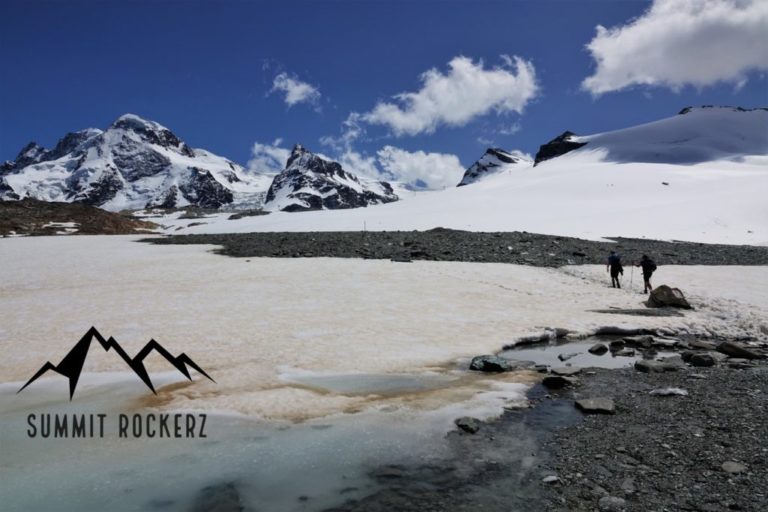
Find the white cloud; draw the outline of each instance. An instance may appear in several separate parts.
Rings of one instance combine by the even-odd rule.
[[[441,125],[461,126],[478,117],[493,111],[499,114],[514,112],[521,113],[528,102],[536,96],[538,88],[533,64],[518,57],[502,56],[503,65],[486,69],[482,61],[475,62],[468,57],[458,56],[449,61],[449,71],[445,73],[433,68],[421,75],[422,88],[416,92],[408,92],[395,95],[395,102],[380,102],[369,112],[358,116],[366,123],[387,126],[396,136],[432,133]]]
[[[340,163],[344,169],[356,175],[378,180],[388,180],[394,177],[387,175],[382,172],[378,165],[375,157],[364,155],[351,149],[346,149],[339,157],[336,161]]]
[[[595,73],[582,82],[582,88],[598,95],[636,85],[666,86],[676,90],[686,85],[700,87],[720,82],[744,83],[749,70],[768,70],[768,0],[656,0],[647,12],[625,25],[608,29],[598,25],[596,37],[586,46],[598,66]]]
[[[507,136],[517,134],[522,128],[520,124],[517,122],[507,126],[502,126],[498,131],[499,134]]]
[[[460,180],[465,170],[456,155],[439,153],[427,153],[423,151],[409,152],[405,150],[391,146],[386,146],[377,152],[378,162],[382,169],[395,180],[416,186],[422,185],[426,188],[435,189],[455,186]]]
[[[288,159],[291,153],[289,149],[282,147],[282,139],[279,138],[274,140],[271,144],[254,143],[252,150],[252,156],[247,165],[250,171],[263,173],[277,173],[283,170]]]
[[[320,91],[312,85],[286,73],[287,72],[283,72],[274,77],[273,86],[269,93],[280,92],[284,93],[284,101],[289,108],[300,103],[308,103],[317,106],[321,96]]]

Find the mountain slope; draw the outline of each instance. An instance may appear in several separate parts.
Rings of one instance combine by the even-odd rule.
[[[456,186],[463,186],[471,184],[490,175],[519,168],[529,167],[532,163],[530,157],[519,151],[515,151],[509,152],[499,148],[488,148],[482,157],[467,169],[461,180]]]
[[[740,111],[732,109],[705,110],[699,113],[691,112],[655,123],[585,138],[587,145],[566,154],[514,172],[493,174],[471,185],[416,194],[405,200],[365,210],[311,212],[296,217],[280,213],[234,221],[216,222],[184,229],[181,233],[271,231],[356,231],[365,226],[370,230],[423,230],[440,227],[478,231],[522,231],[596,239],[613,236],[759,245],[768,245],[768,203],[764,200],[768,186],[768,152],[760,141],[768,132],[768,111]],[[679,155],[681,147],[701,145],[697,140],[710,140],[722,158],[698,163],[613,162],[606,157],[623,148],[638,147],[637,157],[649,156],[647,148],[655,144],[658,152],[667,148],[667,158]],[[695,128],[699,137],[687,143],[674,141],[688,138]],[[724,140],[736,144],[723,155]],[[595,141],[603,141],[601,147],[595,147]],[[171,225],[185,227],[189,222]]]
[[[107,130],[89,129],[68,134],[50,151],[32,142],[22,150],[14,162],[5,162],[0,169],[0,199],[15,199],[27,197],[48,201],[81,202],[113,211],[157,206],[172,207],[192,205],[207,208],[218,208],[222,206],[260,206],[273,175],[249,172],[233,162],[201,149],[192,149],[162,125],[127,113],[115,121]]]
[[[284,170],[274,178],[266,196],[266,208],[272,210],[281,210],[286,212],[329,209],[345,209],[362,207],[396,201],[398,197],[389,183],[381,181],[365,180],[345,171],[340,164],[322,158],[307,150],[302,145],[295,145]]]
[[[587,153],[594,153],[595,157],[601,160],[620,163],[635,162],[678,164],[686,165],[718,160],[738,160],[744,157],[768,154],[768,109],[760,108],[747,110],[736,107],[687,107],[676,116],[624,129],[581,137],[568,131],[541,147],[536,156],[536,164],[568,153],[572,156]]]

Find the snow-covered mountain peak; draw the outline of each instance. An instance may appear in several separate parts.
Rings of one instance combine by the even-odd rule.
[[[394,192],[392,187],[388,182],[361,179],[355,175],[344,170],[340,164],[326,159],[313,153],[300,144],[296,144],[286,164],[286,168],[276,176],[267,193],[267,207],[273,210],[294,211],[353,208],[395,201],[399,198]]]
[[[223,206],[260,207],[273,176],[249,172],[233,162],[203,150],[193,150],[168,129],[156,122],[143,119],[133,114],[125,114],[104,130],[88,129],[68,134],[59,141],[54,149],[46,150],[35,144],[28,145],[14,162],[6,162],[0,169],[0,199],[16,199],[28,197],[49,201],[82,202],[112,210],[133,209],[157,206],[176,207],[192,205],[207,208],[219,208]]]
[[[110,127],[111,128],[140,131],[169,131],[169,129],[154,121],[147,120],[137,115],[129,113],[126,113],[115,120]]]
[[[490,175],[498,173],[507,170],[518,169],[531,166],[533,162],[530,156],[518,150],[508,151],[498,148],[488,148],[484,154],[480,159],[467,169],[461,180],[457,186],[462,186],[471,184]]]

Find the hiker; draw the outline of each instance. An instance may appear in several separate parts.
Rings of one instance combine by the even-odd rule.
[[[640,261],[634,266],[642,267],[642,270],[644,282],[644,293],[648,293],[652,290],[652,286],[650,280],[653,273],[657,268],[657,266],[654,261],[649,258],[646,254],[643,254]]]
[[[623,267],[621,263],[621,258],[616,252],[612,250],[607,260],[607,271],[610,271],[612,287],[617,288],[621,288],[619,278],[619,274],[623,274]]]

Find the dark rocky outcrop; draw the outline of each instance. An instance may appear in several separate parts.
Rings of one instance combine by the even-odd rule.
[[[179,190],[189,202],[202,208],[216,209],[233,201],[233,193],[214,178],[209,171],[193,167],[189,169],[193,172],[187,181],[179,186]]]
[[[576,142],[571,139],[576,135],[569,131],[565,131],[564,133],[541,146],[535,156],[534,166],[539,164],[540,162],[557,157],[584,146],[588,143],[584,142]]]
[[[530,164],[530,160],[526,156],[519,152],[508,152],[499,148],[488,148],[482,157],[467,169],[457,186],[463,186],[471,184],[487,176],[496,172],[505,165],[514,164],[521,164],[526,165]]]

